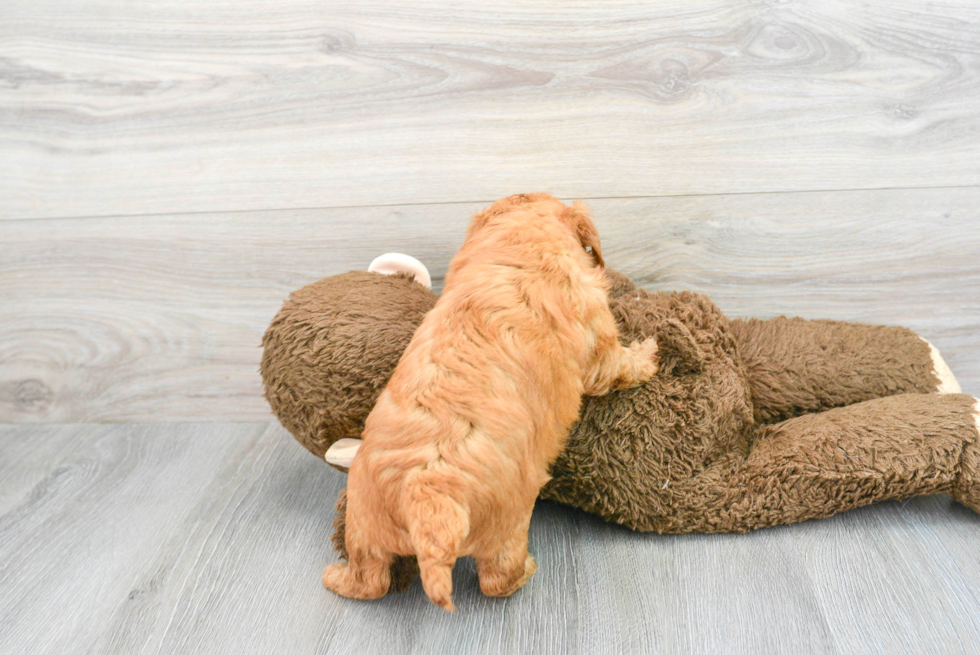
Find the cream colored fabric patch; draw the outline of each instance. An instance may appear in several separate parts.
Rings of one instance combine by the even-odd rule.
[[[345,468],[349,468],[361,444],[361,439],[345,438],[337,441],[326,451],[324,458],[327,463]]]
[[[923,339],[929,346],[935,372],[940,381],[939,387],[937,389],[937,393],[961,393],[961,387],[950,369],[941,356],[937,348],[927,340]]]
[[[426,267],[417,259],[408,255],[400,253],[386,253],[375,258],[368,267],[368,271],[389,275],[401,272],[409,273],[415,276],[415,280],[427,288],[431,290],[431,277]]]

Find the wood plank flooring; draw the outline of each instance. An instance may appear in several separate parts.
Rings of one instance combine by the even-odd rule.
[[[970,653],[980,641],[980,558],[975,557],[980,518],[943,495],[882,504],[822,520],[743,535],[660,536],[634,533],[557,504],[539,503],[529,538],[540,567],[530,584],[509,600],[489,599],[480,593],[472,561],[462,559],[454,574],[458,614],[448,615],[429,603],[419,586],[376,602],[350,602],[324,590],[319,579],[323,566],[334,559],[329,543],[332,504],[346,477],[313,458],[277,425],[200,423],[160,425],[0,427],[0,650],[6,653],[434,653],[622,653],[626,652],[773,653]]]

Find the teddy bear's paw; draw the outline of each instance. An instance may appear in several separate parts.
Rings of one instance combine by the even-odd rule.
[[[975,439],[971,442],[966,444],[964,452],[961,458],[961,469],[953,490],[950,494],[958,501],[980,515],[980,400],[974,398],[972,416],[975,429],[977,433]]]
[[[328,463],[341,468],[349,469],[353,460],[361,445],[362,440],[353,438],[342,438],[333,443],[324,455],[324,459]]]
[[[951,370],[941,355],[939,351],[933,344],[926,340],[922,339],[929,347],[932,361],[934,374],[939,381],[936,391],[938,393],[961,393],[961,387]]]

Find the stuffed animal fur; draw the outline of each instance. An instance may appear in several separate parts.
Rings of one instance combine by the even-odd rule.
[[[656,337],[660,350],[661,373],[642,387],[583,399],[581,413],[540,497],[576,507],[636,530],[664,533],[738,532],[818,518],[877,501],[944,492],[980,513],[980,403],[960,390],[951,372],[931,345],[906,328],[799,319],[729,319],[705,296],[690,292],[664,293],[641,290],[624,276],[609,269],[609,302],[625,343]],[[266,332],[261,370],[267,399],[279,420],[309,451],[342,469],[353,458],[365,419],[425,313],[435,304],[436,296],[416,279],[428,282],[428,275],[417,261],[399,256],[376,259],[372,269],[386,272],[352,272],[323,279],[292,293]],[[413,558],[399,558],[392,566],[392,590],[404,590],[418,574]],[[344,492],[338,499],[334,544],[343,556]]]

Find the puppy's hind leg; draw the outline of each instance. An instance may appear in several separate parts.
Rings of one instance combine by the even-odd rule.
[[[338,594],[349,598],[365,600],[380,598],[387,594],[390,584],[390,562],[381,557],[371,556],[364,556],[357,559],[353,558],[347,562],[338,562],[325,567],[322,580],[325,587]]]
[[[336,562],[326,567],[323,573],[322,582],[326,588],[345,597],[364,600],[381,598],[389,591],[390,581],[390,567],[393,557],[390,553],[384,553],[362,542],[354,515],[348,512],[346,531],[346,547],[348,554],[348,562]]]
[[[528,536],[526,525],[523,530],[513,535],[503,546],[498,555],[487,558],[477,558],[477,568],[481,589],[485,595],[497,597],[509,596],[525,585],[528,580],[537,570],[536,561],[527,551]]]

